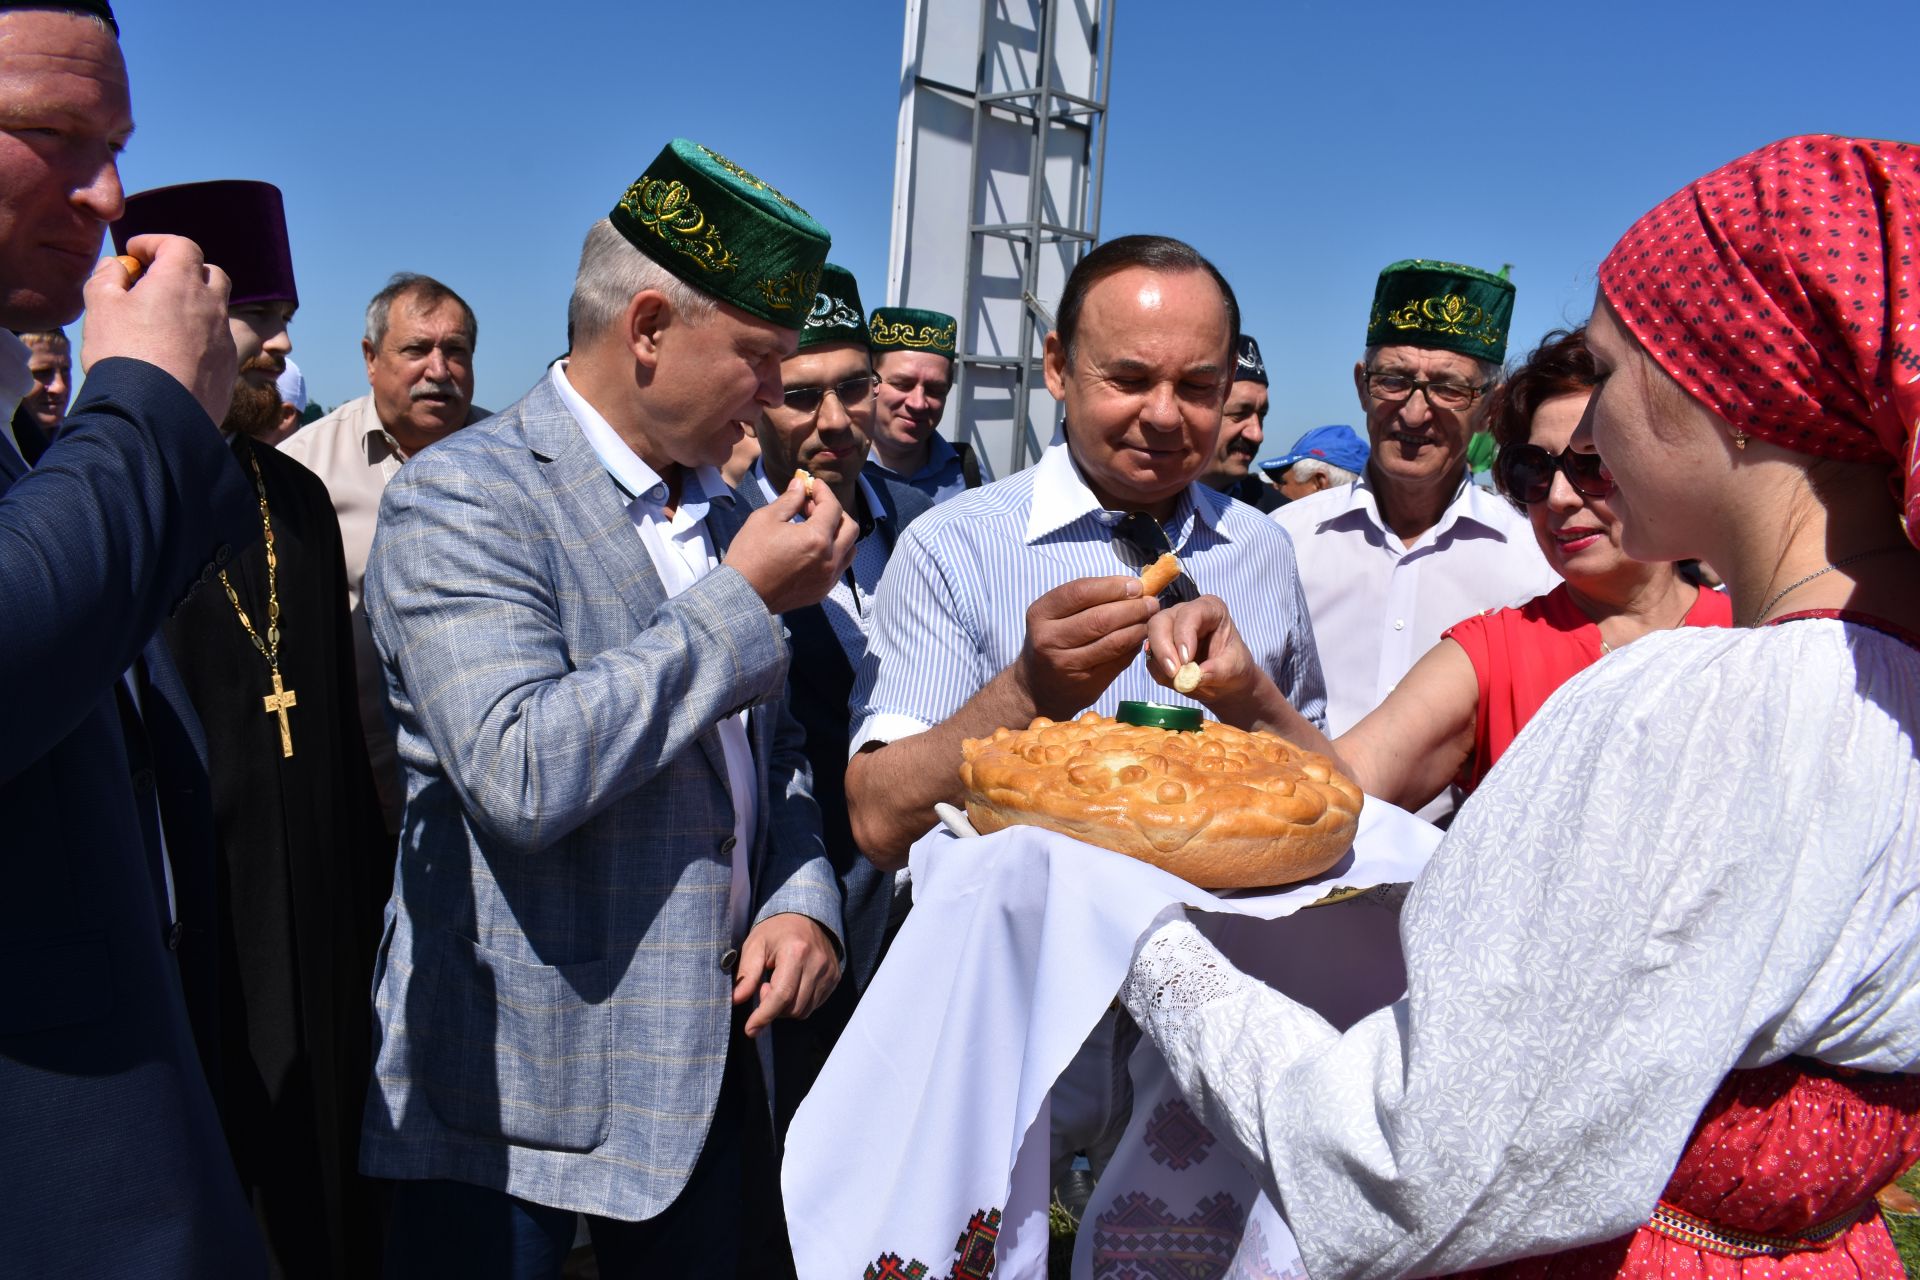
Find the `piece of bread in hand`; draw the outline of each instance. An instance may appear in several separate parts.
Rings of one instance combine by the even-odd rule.
[[[1144,596],[1157,596],[1175,581],[1181,573],[1181,564],[1171,551],[1163,554],[1140,574]]]

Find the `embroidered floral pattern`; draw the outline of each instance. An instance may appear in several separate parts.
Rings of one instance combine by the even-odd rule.
[[[755,283],[770,310],[790,311],[805,304],[805,300],[817,296],[821,270],[817,268],[809,272],[791,270],[779,276],[761,279]]]
[[[876,317],[869,330],[874,345],[936,350],[944,354],[950,354],[955,350],[957,322],[937,328],[933,326],[918,326],[906,321],[886,321]]]
[[[1423,331],[1461,336],[1486,347],[1490,351],[1500,346],[1504,337],[1485,309],[1456,293],[1442,296],[1417,299],[1386,314],[1386,323],[1401,331]]]
[[[717,228],[709,223],[705,214],[693,200],[687,186],[679,181],[663,180],[642,175],[628,190],[621,200],[621,206],[642,226],[651,231],[669,246],[709,272],[731,272],[737,270],[740,260],[724,245]]]
[[[763,191],[791,209],[806,216],[811,217],[804,209],[777,189],[725,157],[703,145],[696,144],[702,152],[723,169],[743,183],[757,190]]]

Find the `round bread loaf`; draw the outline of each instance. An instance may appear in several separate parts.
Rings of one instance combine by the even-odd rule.
[[[1017,824],[1038,826],[1151,863],[1206,889],[1249,888],[1289,883],[1319,874],[1335,864],[1352,844],[1363,793],[1323,756],[1301,750],[1275,736],[1210,722],[1198,733],[1127,724],[1090,712],[1068,723],[1038,717],[1026,730],[999,729],[991,738],[965,740],[961,772],[969,821],[983,835]]]

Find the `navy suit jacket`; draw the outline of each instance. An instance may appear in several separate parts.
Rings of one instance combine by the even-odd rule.
[[[844,972],[839,986],[808,1019],[775,1023],[775,1110],[781,1133],[827,1058],[882,959],[895,882],[894,873],[880,871],[859,850],[851,831],[843,784],[851,730],[849,704],[855,673],[821,605],[815,604],[782,614],[791,653],[788,675],[788,702],[805,735],[804,749],[812,766],[814,795],[820,807],[825,847],[842,895],[845,925]],[[890,495],[894,510],[871,513],[890,549],[903,526],[933,506],[929,498],[907,485]],[[737,490],[747,511],[767,505],[757,473],[746,476]]]
[[[11,450],[0,448],[0,630],[9,678],[0,748],[0,1179],[0,1267],[21,1274],[226,1277],[264,1274],[264,1256],[226,1149],[194,1036],[214,1034],[212,817],[200,729],[157,631],[163,617],[259,531],[256,496],[199,405],[174,378],[143,362],[112,358],[96,363],[60,437],[29,474]],[[174,873],[179,928],[170,928],[153,811],[156,798]],[[129,668],[137,672],[140,712],[132,717],[118,687]]]

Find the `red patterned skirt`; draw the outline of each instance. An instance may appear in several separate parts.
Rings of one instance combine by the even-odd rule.
[[[1627,1238],[1465,1273],[1479,1280],[1545,1280],[1553,1278],[1656,1277],[1702,1280],[1902,1280],[1906,1275],[1876,1205],[1874,1194],[1920,1158],[1920,1075],[1890,1075],[1851,1071],[1798,1058],[1731,1074],[1708,1103],[1651,1220]]]

